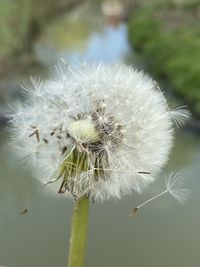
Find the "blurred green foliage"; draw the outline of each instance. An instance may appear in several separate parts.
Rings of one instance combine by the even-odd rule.
[[[60,17],[48,24],[44,26],[42,33],[39,36],[37,43],[39,43],[43,45],[52,45],[60,49],[74,49],[81,46],[84,49],[90,34],[91,30],[93,26],[90,22],[85,19],[86,20],[81,20],[81,18],[77,19],[70,18],[68,14],[65,15]]]
[[[16,52],[21,50],[23,46],[24,38],[28,30],[28,26],[30,21],[31,11],[31,1],[21,0],[11,1],[13,0],[1,0],[0,3],[0,55],[2,56],[6,56],[12,52]]]
[[[23,54],[30,51],[34,40],[37,36],[41,29],[45,24],[49,22],[50,18],[56,16],[58,12],[62,12],[63,9],[70,6],[78,1],[67,0],[69,1],[57,0],[58,1],[46,0],[41,1],[39,0],[1,0],[0,3],[0,58],[5,57],[12,56],[18,54]]]
[[[147,6],[143,5],[138,8],[129,21],[129,33],[130,41],[135,50],[141,55],[148,70],[152,72],[156,77],[167,79],[175,93],[185,98],[191,109],[196,115],[200,117],[200,34],[200,26],[199,22],[200,16],[200,1],[181,1],[178,4],[173,1],[166,1],[153,4]]]

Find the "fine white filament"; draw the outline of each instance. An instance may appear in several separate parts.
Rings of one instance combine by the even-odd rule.
[[[165,178],[166,187],[167,188],[160,193],[156,195],[139,205],[130,212],[130,217],[134,216],[135,213],[141,208],[147,204],[160,197],[168,193],[182,204],[189,198],[190,194],[191,191],[189,189],[185,188],[185,180],[183,177],[176,173],[171,173],[167,180]]]

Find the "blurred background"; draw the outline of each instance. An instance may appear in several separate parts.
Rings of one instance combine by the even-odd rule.
[[[117,202],[96,203],[91,206],[86,266],[91,267],[107,266],[112,267],[130,266],[145,267],[200,267],[200,233],[199,229],[200,221],[199,195],[200,181],[199,177],[200,169],[200,140],[199,136],[200,118],[200,1],[190,0],[129,0],[121,1],[42,0],[0,0],[0,265],[11,267],[45,267],[66,266],[71,215],[73,202],[52,194],[46,190],[40,190],[41,186],[19,162],[13,154],[8,144],[9,138],[5,108],[20,97],[20,85],[31,75],[45,78],[53,69],[61,57],[69,63],[88,61],[112,63],[123,62],[145,70],[159,82],[172,106],[187,105],[193,115],[189,124],[177,132],[175,145],[169,163],[157,181],[142,195],[133,194]],[[128,218],[128,211],[164,188],[164,177],[172,170],[177,170],[188,179],[188,187],[192,189],[192,198],[182,207],[168,195],[146,207],[132,220]],[[19,211],[28,206],[32,206],[26,216],[19,215]]]

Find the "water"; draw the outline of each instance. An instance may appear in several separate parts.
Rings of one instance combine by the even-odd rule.
[[[104,266],[115,267],[127,266],[148,267],[160,266],[165,267],[198,267],[200,260],[199,248],[200,244],[200,231],[199,194],[200,182],[199,178],[200,146],[199,136],[189,131],[179,131],[169,164],[154,185],[143,195],[133,194],[115,202],[107,202],[102,205],[97,203],[91,205],[87,254],[87,267],[100,267]],[[0,256],[0,265],[12,267],[45,267],[66,266],[71,215],[72,211],[72,202],[63,198],[53,196],[45,190],[41,191],[41,186],[28,172],[21,167],[11,152],[7,143],[8,139],[6,130],[1,128],[0,137]],[[91,29],[83,49],[82,45],[74,50],[53,49],[55,53],[51,59],[52,63],[61,53],[65,58],[71,55],[71,60],[78,60],[86,55],[91,55],[86,59],[116,62],[125,59],[129,51],[125,24],[120,24],[118,29],[104,24],[100,28],[96,26]],[[128,214],[131,209],[150,197],[164,188],[163,177],[175,168],[183,175],[187,177],[189,186],[192,190],[192,197],[186,204],[182,206],[167,195],[141,210],[134,219],[129,219]],[[19,211],[26,207],[31,202],[30,211],[25,216],[19,215]],[[99,54],[101,41],[104,45],[104,53]],[[113,45],[114,47],[112,59],[109,52]],[[37,193],[36,199],[32,200]]]
[[[41,63],[47,66],[55,64],[59,58],[64,58],[68,62],[85,62],[83,61],[92,62],[115,63],[123,61],[130,56],[131,51],[127,37],[127,25],[122,22],[118,25],[109,25],[103,17],[98,14],[100,10],[96,10],[96,14],[87,7],[84,6],[73,13],[59,19],[59,24],[58,22],[50,24],[44,31],[43,35],[39,38],[35,46],[35,52],[36,56]],[[64,35],[64,39],[57,36],[57,41],[51,33],[55,31],[60,33],[60,35]],[[60,27],[62,24],[62,30]]]

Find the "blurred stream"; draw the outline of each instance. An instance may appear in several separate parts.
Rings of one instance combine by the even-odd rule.
[[[200,219],[199,205],[200,197],[199,191],[200,181],[199,177],[200,147],[200,140],[198,135],[192,132],[181,130],[177,135],[175,146],[172,152],[170,162],[158,179],[144,195],[133,194],[115,202],[107,202],[103,204],[96,203],[91,205],[89,233],[86,267],[119,267],[123,266],[152,267],[200,267],[200,233],[199,229]],[[45,189],[40,191],[41,186],[19,163],[12,153],[8,144],[8,131],[2,127],[0,134],[0,238],[0,265],[11,267],[45,267],[66,266],[72,202],[58,196],[54,196]],[[71,14],[67,14],[50,25],[35,45],[35,55],[47,69],[58,61],[58,58],[63,57],[69,62],[78,62],[82,61],[114,63],[123,61],[130,62],[133,57],[130,51],[127,35],[127,25],[122,21],[117,25],[108,24],[105,18],[94,10],[92,15],[87,15],[88,11],[81,7]],[[192,198],[182,207],[168,195],[146,207],[133,219],[128,219],[128,214],[131,209],[141,202],[164,188],[164,176],[169,174],[170,170],[177,170],[188,179],[188,184],[192,191]],[[29,212],[23,216],[19,215],[19,211],[31,204]],[[54,33],[60,35],[55,37]]]

